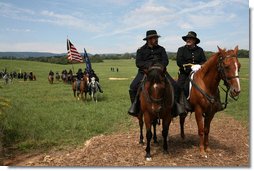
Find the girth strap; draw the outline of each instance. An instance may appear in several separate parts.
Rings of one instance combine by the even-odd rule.
[[[214,97],[209,95],[195,83],[190,77],[191,76],[188,77],[193,86],[204,96],[208,99],[208,100],[212,105],[215,101],[215,98]]]

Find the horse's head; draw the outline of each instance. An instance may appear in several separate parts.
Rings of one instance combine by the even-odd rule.
[[[146,89],[148,93],[147,97],[148,99],[151,103],[151,107],[154,112],[157,113],[161,112],[162,108],[162,102],[164,97],[165,91],[165,67],[159,64],[154,64],[156,65],[152,65],[146,72],[147,78],[147,84]]]
[[[241,90],[240,85],[239,75],[238,73],[240,69],[241,66],[238,60],[237,53],[238,55],[238,46],[236,46],[234,50],[228,50],[222,49],[218,47],[219,53],[218,63],[218,67],[221,79],[225,80],[224,81],[224,83],[229,89],[230,87],[230,95],[231,97],[235,97],[239,95]]]
[[[91,86],[93,89],[96,85],[94,84],[96,84],[95,77],[92,77],[91,80]]]

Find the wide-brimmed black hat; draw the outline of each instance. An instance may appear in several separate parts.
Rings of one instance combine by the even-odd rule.
[[[146,33],[146,37],[142,40],[147,40],[148,38],[155,37],[161,37],[161,36],[157,34],[156,30],[148,30]]]
[[[196,44],[200,43],[200,39],[197,38],[197,34],[193,31],[189,31],[187,35],[182,37],[182,38],[185,42],[187,38],[192,38],[196,39]]]

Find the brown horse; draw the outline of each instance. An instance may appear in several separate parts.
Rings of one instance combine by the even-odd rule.
[[[50,84],[53,84],[54,78],[54,76],[52,75],[48,75],[48,80]]]
[[[87,99],[88,85],[88,77],[85,75],[84,75],[82,80],[80,82],[80,87],[78,92],[77,87],[77,82],[75,78],[72,84],[72,88],[74,96],[75,97],[76,97],[76,93],[77,91],[78,101],[79,99],[79,94],[81,95],[81,99],[83,100],[86,100]],[[84,92],[85,94],[85,99],[84,99],[83,94]]]
[[[201,156],[208,158],[206,152],[210,151],[208,138],[210,129],[210,125],[215,113],[219,110],[215,103],[218,103],[218,87],[221,80],[223,80],[225,85],[230,92],[230,96],[234,98],[240,94],[240,84],[238,72],[241,66],[237,57],[238,49],[237,45],[234,50],[227,50],[218,48],[218,52],[212,55],[207,62],[204,63],[201,69],[197,71],[194,75],[192,83],[193,86],[190,93],[190,97],[189,102],[192,107],[193,111],[189,112],[195,112],[195,116],[198,128],[198,134],[200,138],[200,152]],[[184,128],[185,116],[180,116],[181,135],[183,139],[185,137],[184,132]]]
[[[140,104],[141,110],[139,117],[138,115],[140,127],[140,141],[142,144],[143,140],[142,130],[143,126],[143,116],[145,121],[146,131],[147,145],[146,149],[146,153],[145,157],[147,161],[151,160],[150,147],[150,142],[152,138],[151,126],[153,125],[156,126],[156,123],[154,121],[160,122],[160,119],[162,119],[162,125],[163,129],[162,134],[164,139],[163,150],[164,148],[164,153],[168,153],[167,139],[169,126],[172,118],[171,113],[171,109],[173,105],[174,98],[173,92],[173,88],[170,82],[166,81],[165,74],[165,68],[161,65],[156,64],[149,68],[146,74],[146,78],[141,86],[140,100]],[[154,139],[157,143],[156,135],[154,135]],[[154,134],[156,133],[156,129],[154,126]]]

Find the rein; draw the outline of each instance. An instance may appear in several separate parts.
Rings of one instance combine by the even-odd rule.
[[[144,94],[145,97],[147,102],[152,103],[157,103],[157,104],[161,103],[164,98],[165,97],[159,98],[157,99],[150,96],[148,92],[145,88],[144,86],[146,81],[146,75],[142,83],[141,88],[143,90]]]

